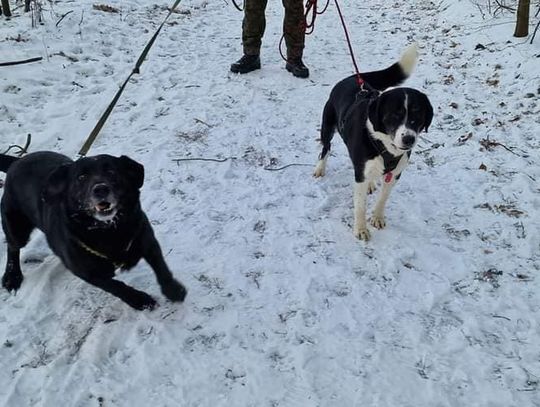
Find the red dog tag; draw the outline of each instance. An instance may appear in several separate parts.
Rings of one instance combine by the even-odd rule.
[[[385,176],[384,180],[386,184],[391,182],[393,177],[393,173],[392,172],[388,172]]]

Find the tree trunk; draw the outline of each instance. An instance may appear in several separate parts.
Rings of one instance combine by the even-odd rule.
[[[1,10],[6,17],[11,17],[12,14],[11,13],[9,5],[9,0],[1,0]],[[2,14],[1,12],[0,14]]]
[[[516,37],[525,37],[528,35],[529,21],[530,4],[530,0],[519,0],[517,12],[517,20],[514,35]]]

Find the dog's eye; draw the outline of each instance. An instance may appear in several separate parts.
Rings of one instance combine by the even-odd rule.
[[[77,178],[77,180],[81,182],[85,180],[87,177],[87,175],[85,174],[80,174]]]

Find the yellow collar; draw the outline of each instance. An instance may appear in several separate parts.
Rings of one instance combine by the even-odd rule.
[[[90,247],[80,240],[76,238],[76,241],[81,248],[94,255],[97,257],[101,258],[108,261],[112,263],[116,269],[125,267],[125,263],[123,262],[119,263],[112,260],[106,255]],[[127,249],[128,250],[131,245],[131,241]]]

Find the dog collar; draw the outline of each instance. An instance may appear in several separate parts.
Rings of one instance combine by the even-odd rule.
[[[111,259],[106,255],[92,248],[80,240],[79,239],[75,239],[78,245],[83,249],[89,253],[93,254],[95,256],[108,261],[112,263],[115,268],[115,269],[124,268],[127,264],[123,262],[116,262]],[[133,241],[132,239],[128,244],[126,249],[125,251],[127,252],[131,246],[131,245]]]
[[[373,139],[373,137],[369,134],[369,138],[374,148],[381,157],[382,157],[384,165],[384,174],[390,174],[397,166],[403,155],[395,156],[386,149],[381,141]],[[391,178],[387,181],[387,178],[385,178],[385,182],[389,182],[391,181],[392,176],[389,177]]]

